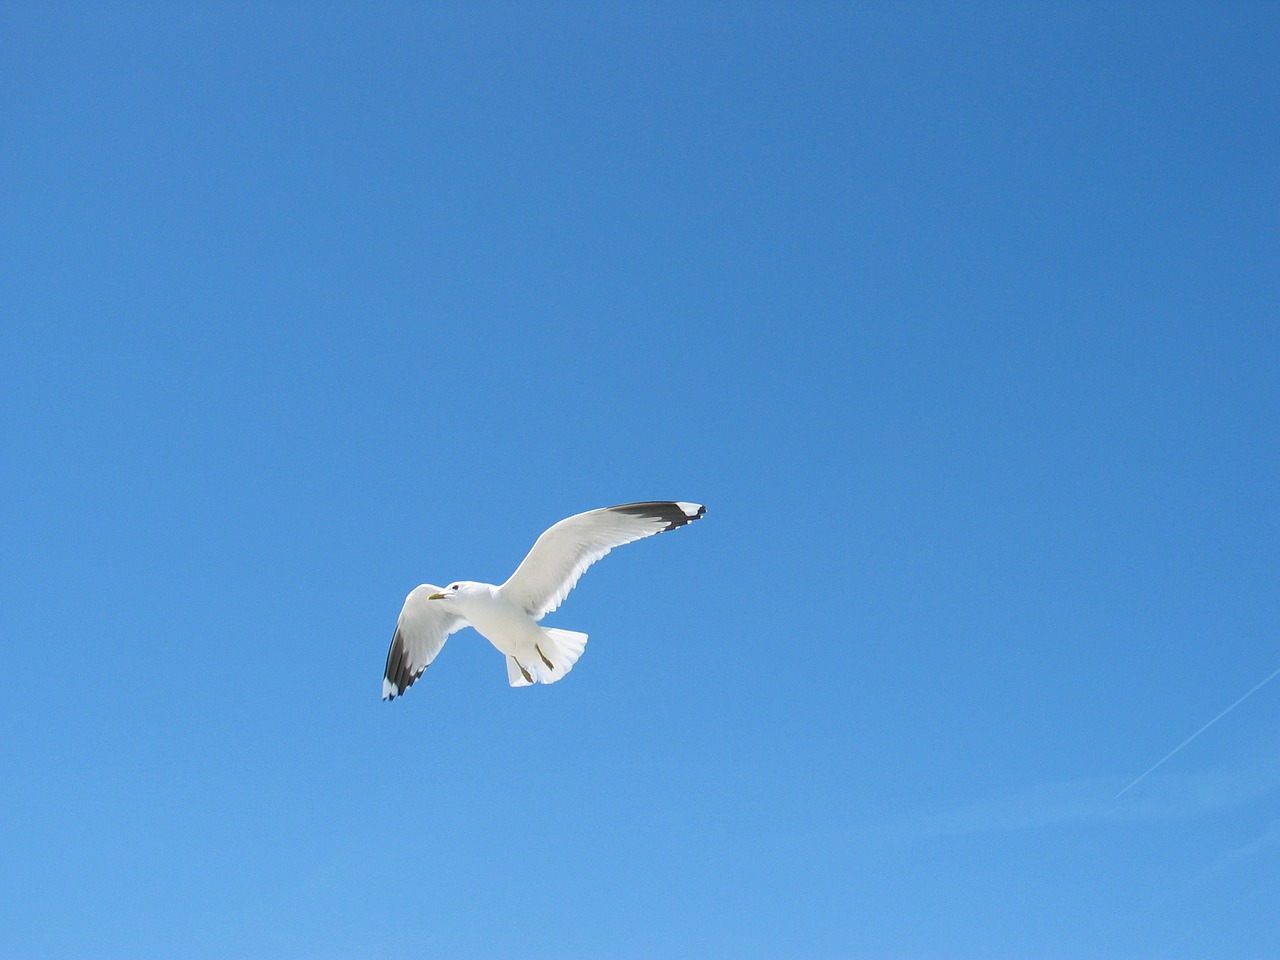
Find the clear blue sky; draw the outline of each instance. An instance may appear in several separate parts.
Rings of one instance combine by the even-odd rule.
[[[0,8],[1,308],[0,956],[8,958],[1064,958],[1271,958],[1280,955],[1280,682],[1265,687],[1117,801],[1116,792],[1280,664],[1280,9],[1273,4],[632,4],[12,4]],[[706,502],[704,522],[610,555],[547,622],[593,637],[573,676],[552,687],[510,690],[500,656],[472,631],[455,635],[422,683],[392,705],[379,701],[382,666],[401,600],[420,581],[503,580],[546,525],[592,506],[663,497]]]

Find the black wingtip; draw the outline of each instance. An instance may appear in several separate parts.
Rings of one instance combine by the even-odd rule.
[[[665,532],[685,525],[703,517],[707,511],[705,505],[689,502],[653,501],[627,504],[612,507],[611,510],[649,519],[659,520],[667,524],[661,532]]]
[[[384,689],[383,702],[389,701],[403,695],[422,675],[427,665],[423,666],[415,672],[412,670],[407,646],[397,626],[388,655],[384,676]]]

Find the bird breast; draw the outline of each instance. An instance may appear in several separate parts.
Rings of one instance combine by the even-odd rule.
[[[464,597],[454,599],[454,605],[475,629],[496,645],[509,643],[532,637],[538,633],[538,626],[526,612],[502,596],[497,587],[487,586],[488,590],[477,590]]]

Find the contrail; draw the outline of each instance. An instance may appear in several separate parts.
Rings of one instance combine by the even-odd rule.
[[[1220,720],[1235,709],[1246,700],[1280,674],[1280,667],[1270,674],[1185,740],[1116,794],[1113,799],[1117,799],[1124,794]]]

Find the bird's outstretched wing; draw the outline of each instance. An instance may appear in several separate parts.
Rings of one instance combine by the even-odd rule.
[[[704,516],[704,505],[685,502],[641,502],[592,510],[559,521],[542,534],[514,573],[500,588],[503,595],[537,619],[555,610],[561,603],[588,567],[618,546],[685,525]]]
[[[389,650],[382,689],[382,700],[389,700],[404,693],[421,675],[438,654],[448,636],[468,625],[464,617],[445,611],[440,604],[427,599],[431,594],[441,592],[441,588],[430,584],[423,584],[411,591],[405,600]]]

